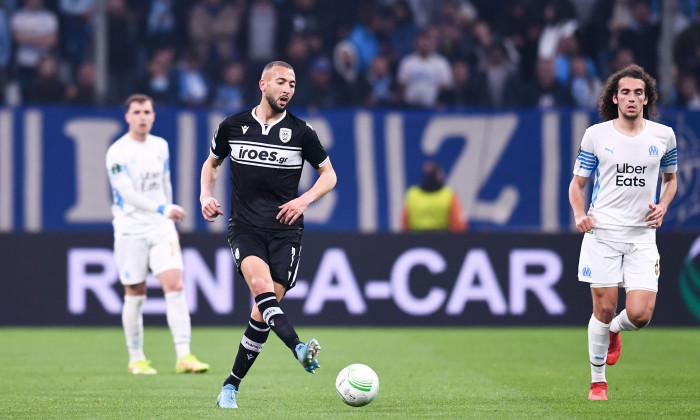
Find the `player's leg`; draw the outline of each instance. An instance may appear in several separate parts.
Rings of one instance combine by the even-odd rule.
[[[169,227],[161,235],[152,238],[154,243],[150,251],[150,263],[153,273],[159,280],[163,290],[166,303],[166,314],[168,325],[172,333],[176,354],[176,360],[175,369],[177,373],[201,373],[209,370],[209,365],[201,362],[190,351],[191,335],[191,321],[182,278],[183,262],[177,234],[173,227]]]
[[[281,300],[285,293],[295,286],[302,246],[302,234],[296,231],[291,231],[287,232],[281,232],[274,235],[269,239],[268,245],[270,272],[273,280],[277,296]],[[321,347],[317,340],[313,338],[304,343],[298,343],[295,347],[293,353],[304,369],[313,374],[320,366],[316,357],[320,351]]]
[[[621,355],[621,331],[635,331],[646,326],[650,322],[654,309],[658,288],[659,266],[659,253],[655,244],[637,244],[625,255],[623,264],[624,278],[624,285],[627,292],[625,309],[613,319],[610,326],[611,336],[611,342],[608,354],[608,364],[615,364]]]
[[[269,335],[270,328],[265,323],[256,305],[253,305],[248,325],[239,344],[238,351],[230,374],[224,382],[224,386],[230,384],[234,386],[236,390],[240,390],[240,384],[243,379],[254,363],[264,346]]]
[[[588,348],[591,371],[591,386],[588,398],[596,400],[607,400],[607,382],[605,376],[605,367],[610,338],[609,327],[616,310],[619,284],[622,280],[622,251],[617,248],[617,244],[597,240],[593,234],[586,233],[582,242],[579,264],[579,281],[591,283],[591,292],[593,304],[593,313],[588,324]]]
[[[143,305],[146,299],[146,288],[145,281],[148,270],[148,247],[145,240],[126,238],[115,238],[114,249],[114,256],[119,272],[119,278],[125,289],[124,304],[122,310],[122,321],[129,357],[128,370],[135,374],[155,374],[156,370],[152,368],[144,353]]]
[[[623,266],[624,274],[624,285],[627,291],[626,308],[611,322],[611,331],[616,332],[628,330],[637,330],[644,327],[650,322],[655,306],[656,296],[658,289],[659,268],[660,260],[658,250],[655,244],[636,244],[630,252],[625,255]]]
[[[278,301],[274,283],[271,276],[269,267],[261,258],[251,255],[242,260],[241,266],[241,270],[253,296],[264,321],[294,354],[294,349],[300,341],[294,328],[286,315],[280,307]]]

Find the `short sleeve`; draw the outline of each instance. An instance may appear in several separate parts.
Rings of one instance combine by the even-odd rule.
[[[215,132],[211,140],[210,149],[210,153],[214,158],[219,159],[223,159],[228,156],[231,150],[230,145],[228,142],[228,133],[230,133],[230,124],[228,118],[221,122],[219,126]]]
[[[325,165],[329,158],[327,153],[321,144],[316,132],[308,123],[304,135],[302,146],[302,158],[307,161],[316,169],[317,169]]]
[[[671,128],[668,144],[667,150],[664,154],[660,162],[660,168],[661,172],[666,173],[675,173],[677,170],[677,143],[675,134]]]
[[[593,172],[597,167],[599,162],[597,157],[595,156],[595,152],[591,134],[589,129],[584,134],[572,174],[584,177],[590,177]]]

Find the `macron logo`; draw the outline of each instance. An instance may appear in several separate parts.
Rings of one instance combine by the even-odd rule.
[[[246,133],[249,128],[249,126],[242,126],[242,130],[243,134],[247,134]]]

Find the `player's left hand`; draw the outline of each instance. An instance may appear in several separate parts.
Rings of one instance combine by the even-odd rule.
[[[650,212],[645,219],[647,226],[652,227],[658,229],[662,224],[664,216],[667,210],[666,206],[662,204],[649,204]]]
[[[309,205],[301,196],[297,198],[279,206],[280,210],[276,218],[278,220],[282,223],[289,225],[292,225],[303,213]]]

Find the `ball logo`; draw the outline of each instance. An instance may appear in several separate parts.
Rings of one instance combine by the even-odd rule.
[[[592,273],[592,272],[591,268],[587,265],[585,266],[584,266],[581,272],[584,277],[586,277],[590,278]]]
[[[649,156],[652,157],[658,157],[658,149],[656,146],[652,145],[653,146],[650,146],[648,150],[649,152]]]
[[[279,132],[279,137],[282,142],[285,143],[289,142],[291,139],[292,133],[291,129],[287,128],[281,128]]]
[[[700,322],[700,243],[700,237],[698,237],[691,246],[688,254],[685,259],[685,264],[680,273],[679,278],[679,283],[680,293],[685,304],[692,315]]]

